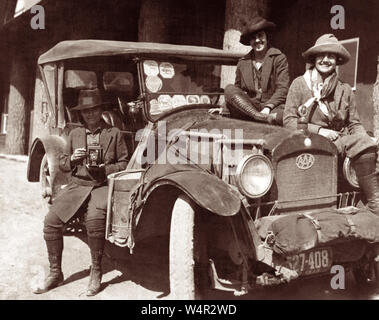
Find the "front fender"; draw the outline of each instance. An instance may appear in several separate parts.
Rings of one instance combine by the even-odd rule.
[[[241,203],[238,191],[237,191],[216,176],[203,171],[191,170],[189,171],[184,171],[171,173],[159,179],[150,188],[149,192],[163,184],[170,184],[184,192],[199,206],[209,211],[221,216],[232,216],[238,213],[240,209]]]
[[[41,137],[36,139],[33,143],[30,150],[27,171],[27,177],[28,181],[33,182],[39,181],[40,167],[43,156],[46,154],[48,159],[50,173],[51,177],[55,177],[58,172],[60,172],[59,165],[59,156],[65,148],[67,144],[66,138],[56,135],[51,135],[49,136]]]

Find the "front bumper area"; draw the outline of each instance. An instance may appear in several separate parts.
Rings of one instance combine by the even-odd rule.
[[[211,259],[209,261],[209,275],[211,282],[211,288],[217,290],[227,291],[232,293],[236,296],[241,296],[262,288],[288,284],[290,282],[324,276],[331,273],[332,266],[337,265],[343,266],[347,271],[353,269],[364,269],[368,263],[375,263],[374,246],[362,240],[354,240],[334,244],[328,247],[332,252],[332,259],[327,268],[320,269],[320,271],[309,274],[300,272],[293,269],[289,262],[295,255],[283,256],[277,254],[268,246],[264,244],[259,248],[260,256],[260,267],[261,273],[257,274],[252,266],[243,265],[239,266],[238,279],[225,279],[221,277],[217,271],[216,262]],[[326,247],[312,249],[316,252]],[[267,267],[262,269],[262,263]],[[299,252],[299,256],[305,252]],[[378,266],[379,262],[375,262]]]

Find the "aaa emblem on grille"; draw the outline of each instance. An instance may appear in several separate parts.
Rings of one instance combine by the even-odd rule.
[[[313,155],[308,153],[303,153],[296,158],[296,165],[299,169],[304,170],[306,170],[312,167],[315,161],[315,159]]]

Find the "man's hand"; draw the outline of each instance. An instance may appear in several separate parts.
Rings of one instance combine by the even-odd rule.
[[[85,148],[79,148],[75,149],[73,154],[71,156],[71,158],[70,158],[72,162],[76,162],[83,159],[87,156],[87,153]]]
[[[338,132],[330,129],[320,128],[318,134],[319,134],[331,140],[332,141],[334,141],[339,138],[339,136]]]
[[[210,108],[208,111],[208,113],[213,114],[220,114],[220,116],[223,112],[223,108],[221,107],[217,108]]]
[[[272,110],[268,107],[264,107],[260,112],[264,114],[269,114],[271,111]]]

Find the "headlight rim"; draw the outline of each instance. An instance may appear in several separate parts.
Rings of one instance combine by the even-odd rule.
[[[255,199],[260,198],[266,194],[271,189],[274,179],[274,170],[273,166],[271,162],[265,155],[261,154],[248,154],[250,155],[245,155],[240,161],[237,166],[236,171],[236,180],[237,186],[240,192],[244,195],[250,198]],[[271,175],[270,181],[266,190],[257,195],[254,195],[248,192],[244,187],[242,183],[242,173],[247,163],[254,158],[259,158],[263,160],[268,166],[270,169],[272,174]]]

